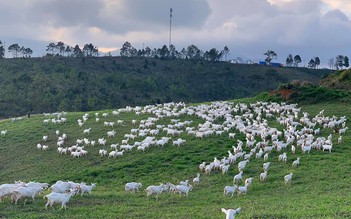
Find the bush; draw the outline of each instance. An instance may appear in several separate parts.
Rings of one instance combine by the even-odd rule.
[[[339,80],[342,81],[346,81],[351,79],[351,70],[349,69],[350,70],[345,70],[342,72],[341,73],[339,77]]]

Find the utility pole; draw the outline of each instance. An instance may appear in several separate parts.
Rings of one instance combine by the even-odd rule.
[[[170,27],[169,40],[169,47],[170,49],[171,41],[171,33],[172,19],[172,8],[170,8]]]

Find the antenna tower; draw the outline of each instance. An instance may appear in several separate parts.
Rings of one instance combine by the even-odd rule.
[[[171,44],[171,34],[172,20],[172,8],[170,8],[170,27],[169,40],[169,48]]]

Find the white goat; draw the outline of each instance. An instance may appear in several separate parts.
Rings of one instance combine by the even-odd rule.
[[[267,171],[264,171],[264,172],[260,174],[260,179],[261,181],[265,181],[267,177]]]
[[[17,204],[18,200],[23,197],[25,197],[24,205],[25,205],[28,197],[31,197],[34,202],[35,195],[39,194],[43,189],[44,188],[32,187],[20,187],[13,191],[12,196],[12,201],[14,201],[17,206]]]
[[[158,186],[152,185],[147,187],[146,189],[147,195],[147,197],[152,196],[150,195],[155,194],[156,196],[156,200],[158,200],[158,197],[160,193],[162,193],[164,185],[165,184],[161,184]]]
[[[92,183],[91,185],[86,185],[85,183],[81,183],[79,187],[80,189],[81,195],[82,197],[84,193],[88,193],[90,196],[92,189],[96,187],[96,183]]]
[[[268,170],[270,166],[270,162],[267,162],[263,164],[263,169],[264,171],[268,171]]]
[[[226,196],[227,194],[231,194],[231,196],[232,198],[234,194],[238,187],[239,186],[235,185],[233,186],[225,186],[224,189],[224,194],[222,195]]]
[[[248,177],[245,181],[245,186],[246,184],[248,188],[252,186],[253,179],[251,176],[249,179]]]
[[[237,188],[237,192],[238,196],[243,195],[247,193],[248,187],[247,185],[243,185],[245,186],[240,186]]]
[[[196,185],[200,183],[200,175],[201,174],[197,173],[197,178],[196,176],[193,180],[194,185]]]
[[[71,197],[75,194],[75,192],[77,191],[73,190],[71,192],[67,194],[65,193],[59,193],[53,192],[43,197],[47,199],[47,204],[46,202],[45,207],[46,211],[49,204],[54,210],[53,204],[56,203],[61,203],[61,207],[60,209],[64,208],[66,211],[66,205],[69,201]]]
[[[5,136],[7,133],[7,128],[6,130],[2,130],[1,132],[1,136]]]
[[[227,209],[221,208],[221,211],[226,214],[226,219],[235,219],[235,215],[239,213],[241,210],[240,206],[239,208],[235,209]]]
[[[326,151],[330,151],[328,152],[331,153],[332,147],[332,145],[328,145],[326,144],[322,146],[322,150],[324,151],[328,150]]]
[[[241,175],[243,175],[243,171],[240,171],[239,173],[235,175],[233,179],[233,183],[236,184],[240,182],[242,180],[243,176]]]
[[[128,182],[130,183],[126,183],[125,186],[125,191],[131,191],[135,192],[136,191],[140,191],[138,190],[142,187],[142,183],[132,182]]]
[[[181,195],[183,192],[188,198],[189,191],[191,191],[193,187],[191,186],[193,185],[187,185],[189,186],[183,185],[177,185],[176,188],[176,192],[177,192]]]
[[[295,168],[293,167],[298,167],[300,164],[300,157],[298,157],[294,162],[293,160],[292,167]]]
[[[294,173],[290,173],[290,174],[284,176],[284,181],[286,185],[290,183],[291,183],[292,178],[293,174]]]

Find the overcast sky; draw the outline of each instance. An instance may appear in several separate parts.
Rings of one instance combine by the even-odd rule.
[[[204,51],[214,48],[221,50],[227,45],[230,50],[230,58],[245,57],[256,61],[265,59],[263,53],[269,49],[275,51],[278,55],[277,61],[284,62],[290,52],[293,56],[299,54],[306,65],[311,58],[318,56],[326,67],[330,58],[340,54],[350,56],[351,40],[351,0],[2,0],[0,10],[0,40],[6,43],[6,47],[11,44],[17,43],[21,46],[30,47],[34,52],[35,56],[42,56],[45,52],[45,47],[51,42],[61,41],[72,46],[92,43],[104,52],[117,50],[128,40],[137,50],[147,46],[152,49],[161,47],[169,44],[169,9],[173,8],[172,29],[172,42],[179,51],[183,48],[193,44]],[[11,58],[11,53],[6,55]]]

